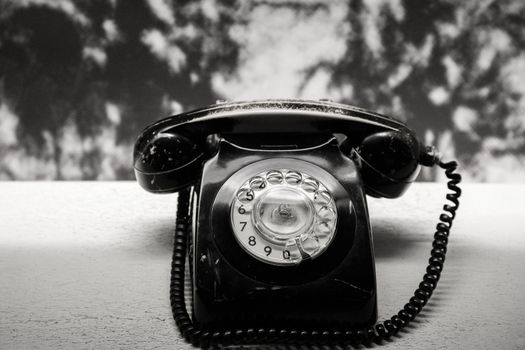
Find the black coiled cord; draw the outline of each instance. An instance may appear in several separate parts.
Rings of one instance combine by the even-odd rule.
[[[461,175],[455,172],[457,166],[457,162],[438,162],[439,166],[444,169],[448,180],[448,189],[453,192],[446,195],[446,199],[452,204],[445,204],[443,208],[444,212],[440,215],[432,245],[431,255],[423,279],[410,299],[399,312],[390,318],[373,326],[348,330],[341,329],[313,330],[262,328],[250,328],[226,330],[216,330],[202,329],[193,323],[187,311],[184,294],[185,286],[185,264],[188,245],[188,231],[191,226],[190,199],[190,189],[179,192],[173,256],[171,274],[170,297],[171,305],[175,322],[185,340],[195,345],[206,349],[211,347],[224,346],[236,344],[308,344],[337,345],[353,345],[379,343],[395,334],[403,328],[419,314],[430,298],[441,276],[447,250],[448,238],[452,224],[459,205],[461,190],[458,186],[461,180]]]

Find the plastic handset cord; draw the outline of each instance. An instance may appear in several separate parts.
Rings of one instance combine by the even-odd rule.
[[[461,190],[458,186],[461,180],[461,175],[455,172],[458,164],[454,161],[447,163],[439,162],[439,166],[444,169],[448,180],[448,188],[453,193],[447,193],[446,198],[451,204],[445,204],[437,225],[432,245],[431,255],[423,278],[413,295],[400,311],[389,319],[368,327],[353,329],[304,330],[291,328],[244,328],[224,330],[203,329],[193,323],[187,311],[184,294],[185,284],[185,265],[188,246],[188,233],[191,226],[190,199],[190,188],[179,192],[171,274],[170,297],[172,310],[175,322],[185,340],[196,346],[206,349],[238,344],[299,344],[343,346],[375,343],[380,344],[382,340],[389,338],[403,328],[419,314],[430,298],[441,276],[447,250],[448,238],[452,224],[459,205]]]

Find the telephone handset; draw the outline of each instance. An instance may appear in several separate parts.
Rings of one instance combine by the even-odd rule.
[[[450,228],[458,206],[460,175],[454,172],[458,164],[441,162],[434,148],[422,146],[413,132],[404,124],[391,118],[358,108],[326,101],[269,100],[265,101],[223,103],[164,119],[146,128],[135,143],[134,167],[137,180],[147,191],[159,193],[179,192],[172,272],[171,299],[175,321],[186,340],[203,347],[244,343],[294,343],[351,344],[379,342],[397,332],[412,320],[427,302],[438,282],[444,262]],[[377,317],[376,287],[372,240],[365,194],[378,197],[394,198],[400,196],[416,178],[421,167],[436,164],[445,169],[450,193],[436,229],[429,263],[421,283],[403,309],[389,320],[374,325]],[[192,318],[187,311],[184,296],[185,266],[188,256],[192,286]]]

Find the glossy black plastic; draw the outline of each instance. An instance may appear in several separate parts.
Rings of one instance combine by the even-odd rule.
[[[195,176],[200,173],[204,159],[203,140],[199,143],[192,140],[199,140],[199,138],[189,138],[182,134],[174,133],[159,133],[152,137],[145,150],[136,156],[135,165],[136,177],[141,186],[152,192],[172,192],[178,189],[186,187],[195,182]]]
[[[197,224],[193,240],[194,253],[193,258],[193,309],[195,321],[203,327],[226,328],[249,325],[255,327],[286,327],[291,324],[304,327],[346,325],[362,326],[372,324],[377,316],[375,275],[372,248],[366,203],[359,173],[354,161],[342,154],[337,143],[333,137],[316,138],[312,137],[304,138],[302,143],[270,136],[264,137],[265,144],[256,149],[250,148],[257,144],[252,137],[240,138],[236,135],[221,141],[217,154],[204,165],[202,180],[196,198],[198,202]],[[246,253],[235,239],[232,232],[229,211],[231,201],[240,181],[250,174],[279,167],[292,167],[323,175],[323,182],[334,196],[338,213],[338,223],[334,240],[321,256],[294,266],[276,266],[263,263]],[[276,145],[282,148],[283,142],[287,144],[286,150],[272,149]],[[314,146],[314,139],[319,143]]]
[[[372,135],[392,131],[403,136],[396,139],[404,150],[403,142],[411,148],[418,143],[414,133],[402,123],[391,118],[355,107],[324,101],[273,100],[263,101],[226,103],[216,105],[164,119],[146,128],[137,140],[134,150],[134,167],[137,180],[147,190],[153,192],[173,192],[199,181],[204,162],[214,154],[216,143],[206,141],[211,134],[228,134],[249,135],[264,134],[283,135],[287,134],[306,135],[317,134],[326,135],[341,134],[347,137],[343,149],[354,152],[358,156],[362,148],[368,151],[366,158],[370,169],[364,170],[368,173],[363,178],[367,193],[377,196],[395,197],[401,194],[417,175],[419,167],[412,168],[405,163],[387,169],[377,164],[368,163],[382,160],[399,159],[405,162],[404,151],[394,152],[387,156],[370,154],[371,151],[377,149],[376,145],[390,145],[379,136],[379,141],[372,140],[362,147],[363,140]],[[400,172],[399,177],[389,171],[393,169]],[[412,169],[413,174],[406,174],[407,169]]]
[[[419,172],[420,143],[410,134],[398,131],[384,131],[367,136],[358,148],[356,155],[361,159],[361,173],[365,181],[367,193],[379,197],[394,198],[400,196],[415,179]]]

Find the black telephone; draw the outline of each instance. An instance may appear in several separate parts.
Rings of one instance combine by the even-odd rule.
[[[379,343],[409,323],[427,302],[437,284],[443,267],[450,228],[458,206],[460,174],[455,173],[456,162],[442,163],[434,148],[422,146],[413,132],[397,120],[359,108],[327,101],[269,100],[249,102],[223,103],[164,119],[146,128],[135,143],[134,166],[137,181],[148,191],[158,193],[179,192],[172,271],[171,300],[175,321],[185,339],[195,345],[205,348],[219,345],[272,343],[315,344],[356,344]],[[450,192],[436,229],[430,260],[422,281],[407,304],[390,319],[374,325],[377,317],[376,286],[372,240],[365,195],[392,198],[400,196],[416,178],[421,167],[437,164],[446,170]],[[192,317],[188,315],[184,295],[187,258],[192,285]]]

